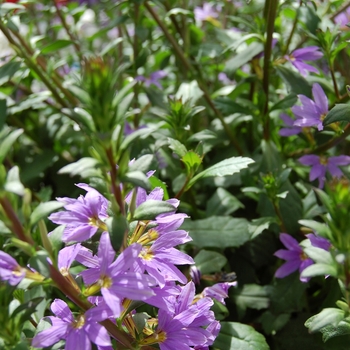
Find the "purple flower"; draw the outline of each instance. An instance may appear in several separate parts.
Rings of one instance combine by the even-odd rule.
[[[286,127],[283,128],[279,130],[279,135],[285,137],[286,137],[299,134],[302,130],[302,127],[296,126],[294,126],[295,119],[294,121],[291,117],[284,113],[281,113],[280,118],[284,123]]]
[[[301,75],[306,76],[308,71],[309,72],[313,72],[318,73],[320,72],[314,67],[310,65],[305,63],[304,61],[311,61],[316,60],[322,57],[323,57],[323,53],[319,51],[319,47],[315,46],[311,46],[309,47],[302,48],[296,50],[289,55],[290,56],[286,55],[285,58],[289,61],[298,69],[301,74]]]
[[[103,232],[101,236],[97,257],[93,260],[91,256],[85,255],[86,261],[83,254],[79,254],[79,261],[86,266],[92,266],[91,268],[84,271],[81,274],[85,283],[89,285],[93,284],[92,289],[100,287],[103,298],[115,317],[119,317],[121,311],[121,301],[125,298],[136,300],[145,300],[155,294],[149,286],[155,283],[152,277],[135,272],[129,271],[140,253],[142,247],[138,244],[133,244],[124,250],[115,261],[115,251],[113,250],[108,232]]]
[[[228,289],[233,286],[234,286],[238,285],[237,284],[236,280],[235,282],[230,282],[218,283],[212,286],[204,288],[203,292],[202,292],[204,296],[213,298],[217,300],[221,303],[225,305],[224,299],[228,297]]]
[[[192,280],[196,285],[200,285],[201,273],[199,269],[196,266],[192,265],[194,266],[190,266],[190,270],[189,273]]]
[[[50,214],[49,219],[57,224],[65,224],[66,226],[63,233],[62,239],[64,242],[75,241],[84,241],[92,237],[96,233],[98,229],[107,230],[104,220],[108,218],[107,211],[108,203],[106,198],[101,195],[98,191],[85,184],[77,184],[76,186],[88,191],[85,197],[81,195],[78,199],[66,198],[68,197],[61,198],[57,198],[58,202],[64,202],[66,211]]]
[[[212,5],[208,3],[204,3],[203,6],[204,7],[197,7],[194,9],[194,13],[196,21],[204,21],[210,19],[219,17],[217,12]]]
[[[147,78],[144,76],[140,75],[135,78],[137,81],[144,82],[146,87],[148,87],[153,84],[154,85],[158,87],[159,89],[163,89],[162,85],[159,82],[159,80],[164,78],[168,75],[167,74],[164,70],[159,70],[152,73],[151,74],[149,78]]]
[[[341,13],[334,17],[334,22],[339,25],[343,27],[347,25],[349,23],[350,19],[350,7],[347,7],[345,11]]]
[[[323,130],[323,126],[322,122],[328,112],[328,100],[323,90],[319,84],[315,83],[312,88],[312,92],[314,99],[314,101],[303,95],[297,95],[303,106],[293,106],[292,109],[293,112],[297,118],[293,125],[301,127],[306,127],[317,126],[319,131]]]
[[[26,274],[26,269],[21,267],[14,258],[13,258],[8,254],[2,251],[0,251],[0,280],[4,281],[8,281],[9,284],[13,286],[17,285],[24,278]]]
[[[326,173],[327,171],[334,177],[340,178],[343,174],[341,170],[337,167],[340,166],[350,165],[350,156],[337,156],[328,158],[323,156],[320,157],[315,155],[306,155],[298,159],[301,164],[312,167],[309,176],[310,181],[314,181],[315,179],[319,179],[319,188],[323,188],[326,178]]]
[[[236,85],[236,82],[233,80],[229,79],[227,75],[223,72],[220,72],[218,75],[218,80],[224,84],[227,85]]]
[[[56,343],[61,340],[66,340],[65,350],[75,350],[80,349],[91,350],[91,341],[98,346],[107,347],[112,345],[110,338],[106,329],[97,322],[104,320],[100,317],[95,318],[91,316],[91,312],[89,309],[85,314],[81,314],[75,319],[67,304],[63,301],[59,299],[55,299],[51,306],[51,311],[58,317],[48,316],[53,326],[48,329],[38,333],[32,340],[32,346],[38,348],[48,347]],[[100,315],[104,316],[103,313]]]
[[[312,246],[328,251],[330,250],[331,244],[327,239],[319,236],[317,236],[314,234],[307,234],[306,236],[310,241]]]
[[[274,255],[286,261],[275,273],[275,277],[279,278],[283,278],[290,274],[299,269],[300,273],[307,267],[313,264],[312,260],[306,256],[298,242],[291,236],[283,232],[280,236],[281,241],[287,249],[281,249],[274,253]],[[300,277],[301,282],[308,282],[309,278]]]

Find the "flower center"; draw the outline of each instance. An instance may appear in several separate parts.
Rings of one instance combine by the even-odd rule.
[[[105,275],[101,275],[100,279],[99,280],[99,284],[101,287],[102,288],[107,288],[111,287],[112,283],[112,279],[109,277]]]
[[[155,229],[151,229],[147,231],[146,234],[142,235],[143,236],[139,238],[141,239],[138,239],[137,243],[139,243],[142,245],[146,245],[151,242],[156,240],[159,236],[159,235],[158,231],[154,230]]]
[[[104,231],[108,231],[108,229],[105,223],[102,221],[97,217],[93,217],[89,218],[89,225],[99,228]]]
[[[300,255],[300,259],[303,261],[308,259],[309,257],[303,252],[301,252]]]
[[[327,165],[328,164],[328,160],[327,157],[321,156],[320,159],[320,164],[323,165]]]
[[[72,324],[71,324],[73,328],[77,329],[81,329],[84,326],[85,322],[85,316],[86,315],[82,314],[80,315],[74,320]]]
[[[154,251],[153,253],[149,247],[149,249],[145,248],[143,249],[142,249],[139,255],[139,257],[143,259],[144,260],[145,260],[149,261],[153,259],[155,254],[154,255]]]

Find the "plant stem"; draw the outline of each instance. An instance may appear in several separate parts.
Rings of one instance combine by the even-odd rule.
[[[173,36],[169,32],[166,27],[157,14],[149,4],[146,0],[144,5],[149,12],[157,23],[163,32],[165,36],[171,44],[177,56],[188,71],[193,73],[193,67],[200,74],[200,68],[196,65],[193,66],[185,56],[181,48]],[[244,154],[240,146],[227,123],[225,122],[224,118],[220,112],[215,106],[204,84],[200,79],[196,78],[198,85],[204,94],[204,98],[217,117],[220,121],[223,127],[231,142],[234,146],[239,154],[240,155]]]
[[[290,44],[296,29],[299,17],[299,11],[296,11],[295,16],[293,23],[293,25],[291,31],[287,40],[287,42],[285,48],[284,48],[282,56],[284,56],[288,52]],[[300,0],[299,6],[300,8],[302,4],[302,0]]]
[[[270,136],[270,121],[268,108],[269,98],[270,68],[270,64],[272,49],[272,43],[274,28],[274,24],[276,16],[278,4],[278,0],[266,0],[264,12],[266,15],[265,19],[266,21],[266,39],[264,53],[264,60],[263,73],[264,71],[262,86],[263,84],[263,90],[265,94],[265,104],[263,114],[263,134],[265,140],[269,140]]]

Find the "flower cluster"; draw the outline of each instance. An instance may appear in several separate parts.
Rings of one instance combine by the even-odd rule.
[[[116,320],[126,328],[139,346],[158,344],[161,350],[177,349],[180,345],[184,349],[207,349],[214,341],[221,327],[210,308],[213,304],[212,298],[224,303],[228,290],[234,283],[220,283],[206,289],[199,295],[195,295],[195,284],[187,279],[177,266],[195,264],[191,257],[180,251],[175,247],[191,240],[187,232],[179,229],[187,215],[175,212],[180,202],[176,199],[166,200],[175,209],[171,212],[160,214],[153,220],[137,220],[125,239],[125,244],[119,253],[113,249],[106,223],[110,213],[108,200],[95,189],[85,184],[76,185],[88,193],[77,198],[58,198],[64,205],[64,210],[50,215],[50,220],[57,224],[64,225],[63,240],[68,245],[58,252],[57,265],[59,271],[66,281],[89,303],[76,315],[64,300],[56,299],[51,305],[51,310],[55,316],[50,316],[45,319],[51,323],[51,327],[37,333],[32,340],[32,347],[48,347],[64,339],[66,349],[91,349],[92,343],[102,350],[113,349],[110,330],[104,326],[106,322],[111,322],[111,327],[116,327]],[[0,277],[13,285],[18,284],[26,275],[37,274],[19,266],[15,259],[0,251]],[[135,312],[131,306],[133,301],[149,304],[159,309],[157,318],[148,318],[143,330],[137,330],[133,320]],[[126,195],[125,202],[131,205],[132,200],[136,208],[150,200],[163,201],[163,189],[157,188],[148,193],[140,187]],[[72,264],[80,266],[79,283],[71,269]],[[96,253],[88,248],[92,243],[92,239],[99,242]]]

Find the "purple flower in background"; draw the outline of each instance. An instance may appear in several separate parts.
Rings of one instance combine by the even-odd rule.
[[[197,7],[194,9],[194,13],[196,21],[204,21],[210,19],[219,17],[217,12],[214,8],[214,6],[208,3],[204,3],[203,6],[204,7]]]
[[[325,176],[327,171],[334,177],[340,178],[343,174],[341,170],[337,167],[348,165],[350,164],[350,156],[337,156],[328,158],[323,156],[310,155],[306,155],[298,159],[301,164],[312,167],[309,176],[310,181],[314,181],[315,179],[319,179],[319,188],[323,188],[325,182],[326,176]]]
[[[55,299],[51,306],[51,311],[58,317],[51,316],[47,317],[51,320],[52,326],[50,328],[38,333],[33,339],[31,344],[33,347],[40,348],[51,346],[61,340],[66,340],[65,350],[76,350],[78,349],[91,350],[91,341],[98,346],[107,347],[112,345],[110,338],[106,329],[97,322],[104,320],[100,317],[95,318],[97,314],[93,318],[89,309],[85,314],[81,314],[75,318],[68,306],[65,302],[59,299]],[[100,314],[104,317],[103,313]]]
[[[328,239],[318,236],[317,236],[314,234],[307,234],[306,236],[310,241],[312,246],[328,251],[330,250],[331,244]]]
[[[164,78],[168,75],[167,74],[164,70],[159,70],[152,73],[151,74],[149,78],[147,78],[144,76],[140,75],[135,78],[137,81],[144,82],[146,87],[148,87],[153,84],[154,85],[158,87],[160,89],[162,89],[162,87],[160,83],[159,84],[159,80]]]
[[[341,13],[334,17],[334,22],[339,25],[343,27],[347,25],[350,21],[350,7],[347,7],[345,11]]]
[[[78,199],[66,198],[68,197],[61,198],[57,198],[57,201],[64,203],[66,211],[50,214],[49,219],[57,224],[65,224],[66,226],[63,233],[62,241],[66,242],[73,241],[83,241],[89,239],[96,233],[98,229],[107,230],[104,220],[108,218],[107,211],[108,203],[106,198],[101,195],[98,191],[85,184],[77,184],[77,186],[87,191],[85,197],[81,195]]]
[[[223,72],[222,72],[218,74],[218,80],[224,84],[227,85],[234,85],[237,83],[233,80],[229,79],[227,75]]]
[[[8,281],[9,284],[13,286],[17,285],[24,278],[26,274],[26,269],[21,267],[13,257],[12,257],[8,254],[2,251],[0,251],[0,280],[4,281]]]
[[[199,269],[196,266],[192,265],[194,266],[190,266],[190,270],[189,273],[192,280],[196,285],[200,285],[201,273]]]
[[[310,72],[319,73],[318,69],[310,65],[305,63],[304,61],[313,61],[323,57],[323,53],[317,50],[321,49],[320,48],[316,46],[311,46],[303,48],[293,51],[290,55],[286,55],[285,58],[289,61],[298,69],[301,74],[301,75],[306,76],[308,72]]]
[[[314,101],[303,95],[297,95],[303,106],[293,106],[292,111],[297,118],[294,123],[294,126],[305,127],[317,126],[319,131],[323,130],[323,126],[322,122],[328,112],[328,100],[323,90],[319,84],[315,83],[312,88],[312,92],[314,99]]]
[[[234,286],[238,285],[237,284],[236,280],[235,282],[230,282],[218,283],[212,286],[204,288],[203,292],[202,292],[204,296],[213,298],[217,300],[221,303],[225,305],[224,299],[228,297],[228,289],[233,286]]]
[[[294,124],[295,120],[293,119],[288,115],[284,113],[281,113],[280,118],[284,122],[285,126],[285,127],[280,129],[279,131],[279,135],[285,137],[286,137],[299,134],[302,130],[302,127],[296,126],[294,126]]]
[[[275,252],[274,255],[286,261],[275,273],[275,277],[279,278],[283,278],[297,270],[301,273],[305,268],[313,264],[312,260],[306,256],[298,242],[291,236],[283,232],[280,236],[281,241],[287,249],[281,249]],[[301,282],[308,282],[309,278],[300,277]]]

